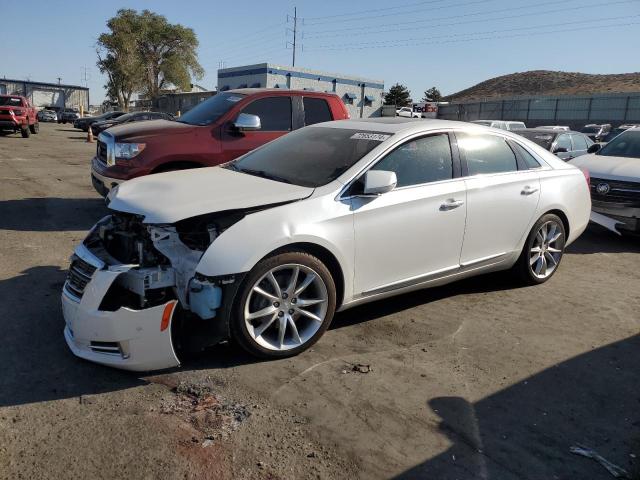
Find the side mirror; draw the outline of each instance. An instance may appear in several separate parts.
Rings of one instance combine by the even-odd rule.
[[[568,149],[564,147],[558,147],[554,149],[552,153],[556,154],[559,153],[567,153],[568,151]]]
[[[237,130],[242,131],[255,131],[261,129],[261,121],[259,117],[255,115],[243,113],[240,113],[235,121],[233,125]]]
[[[594,153],[598,152],[601,148],[602,147],[601,144],[597,143],[592,144],[587,150],[587,153]]]
[[[370,170],[365,173],[364,182],[364,195],[380,195],[391,191],[397,186],[397,177],[395,172],[378,170]]]

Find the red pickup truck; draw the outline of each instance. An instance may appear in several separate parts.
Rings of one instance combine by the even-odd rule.
[[[94,188],[104,197],[115,185],[133,178],[154,173],[190,168],[219,165],[234,159],[278,137],[298,128],[316,123],[350,118],[343,101],[336,94],[299,90],[247,88],[221,92],[194,107],[175,121],[157,120],[139,122],[107,129],[98,136],[96,156],[92,159],[91,175]]]
[[[12,130],[14,133],[20,131],[23,138],[28,138],[31,133],[36,134],[39,132],[39,124],[37,118],[37,111],[30,103],[26,97],[14,95],[0,95],[0,130]]]

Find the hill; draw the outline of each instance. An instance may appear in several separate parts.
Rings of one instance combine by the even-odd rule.
[[[569,72],[538,70],[534,71],[520,72],[497,77],[484,81],[466,89],[445,97],[444,101],[462,101],[523,95],[574,95],[600,93],[640,92],[640,72],[617,74],[589,74]]]

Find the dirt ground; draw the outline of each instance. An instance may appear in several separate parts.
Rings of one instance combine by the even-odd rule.
[[[231,345],[221,345],[185,362],[181,368],[158,374],[136,375],[99,366],[75,358],[65,346],[59,297],[69,256],[90,226],[108,211],[89,183],[89,161],[96,144],[85,144],[83,134],[66,125],[42,124],[41,133],[26,140],[11,134],[0,138],[0,479],[119,478],[184,479],[382,479],[609,479],[610,473],[593,459],[570,453],[571,446],[588,446],[636,479],[640,478],[640,240],[619,237],[592,227],[569,249],[556,276],[543,286],[520,288],[503,274],[485,276],[352,309],[337,315],[332,327],[313,349],[295,358],[268,362],[253,360]]]

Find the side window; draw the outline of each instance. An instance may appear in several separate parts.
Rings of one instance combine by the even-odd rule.
[[[453,170],[452,157],[448,134],[439,134],[410,141],[395,149],[375,165],[371,170],[383,170],[395,172],[398,180],[397,187],[402,187],[449,179],[453,178]]]
[[[519,144],[515,142],[511,143],[525,161],[528,167],[528,168],[532,169],[541,167],[540,163],[523,147]]]
[[[574,146],[573,150],[586,150],[588,147],[587,143],[585,139],[582,135],[572,135],[573,146]]]
[[[564,134],[557,136],[556,142],[555,149],[562,148],[566,148],[567,152],[572,150],[572,145],[569,136],[570,135]]]
[[[487,174],[504,172],[517,171],[517,161],[514,153],[503,137],[494,135],[478,134],[456,133],[458,144],[465,156],[468,168],[468,174],[471,176],[481,174]]]
[[[318,98],[303,97],[303,104],[305,115],[305,125],[310,125],[333,120],[329,106],[326,100]]]
[[[251,103],[242,110],[242,113],[257,115],[261,121],[261,130],[266,131],[290,131],[292,128],[292,109],[291,98],[287,96],[278,96],[259,99]]]

